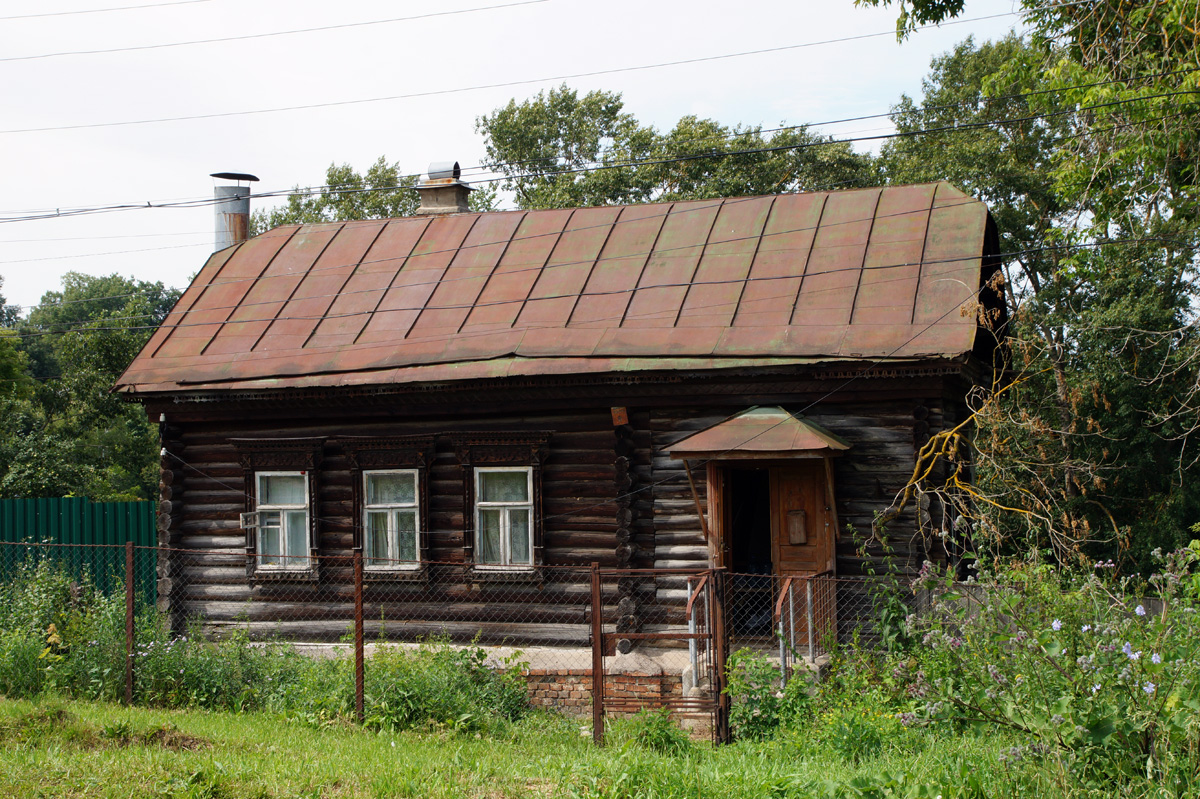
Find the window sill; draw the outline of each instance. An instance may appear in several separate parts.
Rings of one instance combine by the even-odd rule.
[[[423,566],[408,568],[389,568],[363,567],[363,578],[364,582],[378,583],[383,582],[427,582],[429,578],[428,570]]]
[[[542,581],[542,575],[539,568],[531,565],[523,566],[480,565],[476,564],[469,567],[468,575],[473,582],[513,582],[534,583]]]
[[[316,564],[301,568],[288,568],[256,565],[255,561],[258,556],[250,555],[247,571],[252,582],[279,582],[283,581],[300,582],[316,582],[318,578],[318,570]]]

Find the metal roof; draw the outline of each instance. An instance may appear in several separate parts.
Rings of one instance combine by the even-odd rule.
[[[851,448],[847,442],[814,423],[778,407],[754,407],[687,437],[666,448],[668,455],[676,459],[692,457],[717,458],[759,458],[771,456],[794,457],[798,452],[817,456],[839,452]]]
[[[635,362],[641,368],[672,369],[676,359],[731,360],[956,357],[972,350],[979,327],[973,309],[980,285],[987,215],[985,204],[944,183],[856,190],[613,207],[481,213],[280,227],[213,255],[116,386],[133,393],[228,387],[387,383],[409,368],[422,367],[422,380],[461,380],[464,365],[500,359],[522,358],[524,373],[560,374],[611,371],[614,361]]]

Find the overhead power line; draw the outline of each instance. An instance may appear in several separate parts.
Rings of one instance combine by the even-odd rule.
[[[445,95],[500,88],[511,87],[663,68],[780,52],[895,35],[893,29],[888,31],[722,54],[631,66],[588,71],[470,86],[357,99],[333,101],[266,108],[132,120],[0,130],[0,134],[13,134],[127,126],[198,120],[347,106]],[[1022,12],[1016,11],[944,22],[940,26],[964,24],[1017,15]],[[917,30],[939,26],[926,24]]]
[[[544,3],[551,0],[521,0],[514,2],[490,6],[444,11],[439,11],[409,16],[268,32],[174,42],[100,49],[67,51],[0,58],[0,62],[10,62],[36,60],[68,56],[93,55],[140,51],[249,40],[364,27],[448,16],[458,15]]]
[[[825,139],[817,141],[733,151],[711,151],[658,159],[587,165],[548,172],[473,179],[473,183],[494,183],[527,178],[542,178],[565,174],[663,164],[712,158],[721,158],[852,143],[914,137],[921,135],[967,133],[986,128],[1059,117],[1097,109],[1167,98],[1200,95],[1200,90],[1184,90],[1123,99],[1060,111],[1032,114],[1021,117],[864,136]],[[58,209],[15,217],[0,217],[0,223],[32,221],[139,209],[205,207],[221,201],[214,198],[200,198],[193,200],[135,203],[62,210]],[[397,190],[408,186],[398,184],[394,186],[346,189],[310,189],[310,194],[326,190],[330,193],[360,193]],[[303,192],[290,189],[249,194],[254,199],[288,196]],[[1186,115],[1187,110],[1178,113],[1126,125],[1117,125],[1097,131],[1102,132],[1138,124]]]
[[[6,16],[0,17],[0,21],[8,21],[28,19],[115,12],[194,4],[207,2],[211,0],[174,0],[170,2],[164,2],[148,4],[92,9],[88,9]]]

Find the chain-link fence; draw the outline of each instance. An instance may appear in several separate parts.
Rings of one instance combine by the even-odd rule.
[[[817,669],[834,646],[852,641],[869,646],[881,644],[914,605],[911,595],[887,580],[839,577],[829,574],[791,576],[730,574],[720,569],[610,569],[592,565],[502,569],[463,563],[392,561],[352,552],[342,555],[264,556],[238,548],[193,550],[133,546],[0,543],[0,589],[5,593],[4,614],[35,612],[15,599],[50,587],[68,604],[105,596],[114,613],[124,612],[125,699],[134,701],[139,639],[224,641],[237,637],[253,648],[278,644],[313,657],[354,659],[354,708],[362,718],[366,673],[376,652],[437,644],[472,649],[489,667],[520,675],[530,704],[592,718],[594,737],[601,740],[606,716],[628,714],[644,708],[666,707],[726,740],[729,698],[723,688],[728,653],[749,647],[777,664],[781,684],[798,668]],[[44,632],[47,622],[41,618],[27,622]]]

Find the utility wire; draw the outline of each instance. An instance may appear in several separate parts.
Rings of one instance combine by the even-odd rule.
[[[28,211],[0,212],[0,222],[33,220],[114,211],[170,207],[194,207],[214,204],[221,201],[205,196],[157,203],[151,202],[116,203],[98,206],[66,207]],[[249,194],[251,198],[259,199],[293,195],[308,196],[321,193],[336,194],[366,193],[411,188],[409,184],[401,182],[388,187],[340,188],[329,185],[276,190]],[[1035,94],[1054,93],[1138,80],[1200,71],[1194,68],[1183,70],[1174,70],[1136,78],[1123,78],[991,98],[997,100],[1012,99]],[[756,131],[758,134],[824,126],[868,119],[895,116],[896,111],[887,112]],[[494,174],[503,168],[543,162],[547,159],[533,159],[524,161],[466,167],[463,171],[485,170]],[[575,168],[580,171],[587,169],[614,168],[641,164],[637,160],[616,164],[605,164],[603,160]],[[479,180],[474,182],[494,182],[539,177],[542,173],[528,173],[524,175],[511,175]],[[840,142],[849,143],[866,139],[849,138],[831,139],[804,144],[821,146]],[[724,157],[742,154],[749,151],[718,151],[707,157]],[[970,100],[957,104],[930,107],[940,110],[958,107],[967,104]],[[420,178],[420,173],[400,176],[401,181],[411,181]],[[732,132],[725,140],[733,139],[753,132]],[[947,126],[936,130],[958,129],[960,126]],[[1121,102],[1135,102],[1141,98],[1129,98]],[[998,124],[999,121],[972,124]],[[1076,111],[1087,110],[1092,107],[1072,109]],[[912,131],[905,135],[914,135],[920,131]],[[712,141],[721,141],[716,137],[712,137]]]
[[[370,26],[458,15],[544,3],[551,0],[518,0],[520,1],[496,5],[455,10],[432,12],[410,16],[269,32],[175,42],[101,49],[66,51],[0,58],[0,62],[16,62],[70,56],[108,54],[190,46],[226,42],[250,40]]]
[[[1033,114],[1017,118],[970,123],[868,136],[824,139],[817,141],[736,151],[721,151],[642,161],[632,161],[594,166],[586,166],[524,176],[512,175],[476,180],[475,183],[495,183],[516,180],[522,177],[549,177],[580,172],[654,165],[711,158],[722,158],[868,141],[877,141],[940,133],[968,132],[993,126],[1040,120],[1095,109],[1166,98],[1199,95],[1200,90],[1179,91],[1113,101],[1061,111]],[[0,218],[0,223],[19,222],[149,208],[183,208],[208,206],[223,201],[214,198],[174,202],[123,204],[42,213],[19,217]],[[290,195],[296,193],[293,189],[249,194],[250,198],[261,198]],[[391,187],[379,187],[333,191],[362,192],[401,189],[409,186],[398,185]],[[1123,126],[1118,125],[1095,132],[1116,129]],[[1138,124],[1158,120],[1152,119],[1128,124]],[[1187,115],[1186,111],[1173,116]]]
[[[929,209],[921,208],[825,223],[821,226],[827,229],[881,219],[927,213]],[[215,279],[219,274],[207,283],[193,283],[187,287],[189,291],[217,286],[295,276],[289,275],[258,275],[226,280]],[[672,214],[697,213],[710,210],[717,201],[710,204],[676,211],[676,203],[661,203],[666,207],[659,213],[638,217],[637,222],[664,218]],[[125,294],[94,298],[86,298],[35,306],[25,306],[26,311],[41,307],[53,308],[74,304],[137,296],[142,296],[143,292],[130,292]],[[818,224],[729,239],[722,243],[728,243],[762,237],[776,236],[817,230]],[[422,256],[456,253],[486,247],[495,247],[499,242],[475,243],[422,252]],[[406,284],[405,288],[451,283],[461,280],[478,280],[477,276],[460,278],[440,278],[435,280]],[[361,266],[405,260],[406,256],[400,257],[389,256],[381,258],[357,260],[353,265],[356,271]],[[661,248],[656,250],[630,253],[628,257],[648,256],[654,253],[662,254],[678,250],[690,250],[696,246],[690,244],[677,247]],[[514,242],[526,242],[560,236],[564,231],[553,231],[513,238]],[[576,233],[623,224],[619,219],[616,223],[604,222],[571,228],[570,232]],[[286,228],[260,235],[259,240],[274,238],[290,238],[296,230]],[[341,264],[318,268],[315,264],[305,272],[307,276],[327,271],[344,269],[349,265]],[[723,205],[729,207],[760,199],[759,196],[726,200]],[[554,263],[549,269],[590,263],[596,259]],[[948,208],[979,202],[972,198],[944,204],[941,208]],[[543,269],[540,265],[506,272],[505,274],[517,274],[528,271],[537,271]],[[362,292],[338,292],[328,296],[333,298]],[[258,304],[276,304],[278,299],[261,303],[242,304],[242,307]],[[513,213],[528,214],[532,211],[518,211]],[[225,310],[239,306],[223,306]],[[328,223],[342,226],[346,223]]]
[[[0,21],[5,21],[90,14],[114,12],[175,6],[208,2],[211,0],[176,0],[172,2],[164,2],[140,5],[66,11],[6,16],[0,17]]]
[[[789,51],[813,47],[895,35],[895,30],[866,34],[716,55],[631,66],[588,71],[462,87],[348,100],[333,101],[267,108],[131,120],[0,130],[0,134],[13,134],[127,126],[231,117],[366,104],[512,87],[647,70]],[[1021,14],[1015,11],[967,19],[942,22],[941,26],[965,24]],[[926,24],[916,30],[939,26]]]

